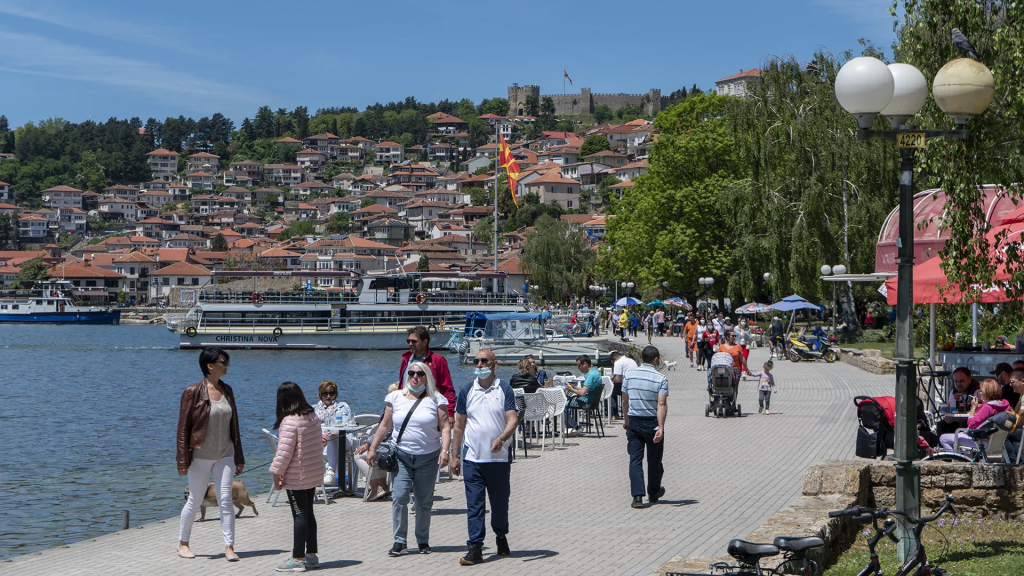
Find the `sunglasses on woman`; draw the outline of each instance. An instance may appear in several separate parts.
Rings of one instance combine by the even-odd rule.
[[[419,371],[409,370],[407,373],[409,377],[423,378],[426,376],[425,372]]]

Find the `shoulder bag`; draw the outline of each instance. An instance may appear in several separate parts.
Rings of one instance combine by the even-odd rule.
[[[394,472],[398,470],[397,450],[405,429],[412,415],[425,396],[425,394],[418,398],[403,421],[396,439],[387,442],[378,447],[376,456],[378,469],[388,472]]]

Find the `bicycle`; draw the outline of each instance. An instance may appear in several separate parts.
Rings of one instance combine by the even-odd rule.
[[[806,551],[824,546],[823,540],[818,537],[797,537],[781,536],[775,538],[772,544],[754,543],[736,539],[730,541],[726,551],[739,562],[736,566],[725,562],[717,562],[709,564],[709,573],[666,572],[665,576],[782,576],[788,573],[783,571],[784,567],[793,563],[800,565],[799,576],[819,576],[820,572],[818,564],[806,555]],[[760,564],[763,559],[779,555],[781,551],[783,559],[776,567],[762,567]]]
[[[770,337],[769,343],[770,347],[770,359],[775,360],[780,360],[786,359],[787,355],[783,339],[782,337]]]
[[[966,448],[961,448],[962,451],[939,450],[932,453],[921,459],[922,462],[929,461],[934,461],[968,463],[988,463],[989,459],[987,455],[987,443],[981,443],[988,439],[994,434],[999,431],[997,427],[992,426],[969,430],[964,431],[967,436],[975,440],[977,446]],[[1001,458],[998,462],[1002,462]]]
[[[902,511],[883,508],[874,509],[857,506],[843,510],[829,512],[829,517],[855,516],[854,521],[871,521],[876,534],[867,540],[870,556],[869,564],[857,576],[882,576],[881,566],[875,547],[880,540],[886,537],[896,544],[899,540],[894,534],[896,523],[890,516],[900,516],[914,526],[913,531],[918,546],[914,556],[909,558],[892,576],[948,576],[944,569],[932,565],[928,559],[921,537],[924,526],[934,521],[948,511],[956,515],[951,494],[947,496],[936,514],[930,517],[914,519]],[[883,527],[879,527],[878,519],[884,519]]]

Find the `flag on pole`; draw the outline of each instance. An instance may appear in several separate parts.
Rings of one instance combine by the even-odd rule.
[[[520,168],[515,160],[507,143],[503,137],[499,133],[499,166],[506,169],[510,189],[514,203],[518,206],[518,199],[516,194],[516,190],[520,172]]]
[[[563,69],[564,78],[569,80],[571,86],[573,84],[572,80],[565,69]]]

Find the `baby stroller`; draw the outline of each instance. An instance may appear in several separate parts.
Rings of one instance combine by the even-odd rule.
[[[857,435],[855,453],[857,457],[874,459],[880,457],[884,460],[888,449],[894,449],[895,398],[890,396],[878,397],[857,396],[853,399],[857,410],[859,426]]]
[[[855,451],[855,455],[862,458],[879,458],[884,460],[889,450],[894,448],[895,432],[895,398],[891,396],[870,397],[858,396],[853,399],[857,410],[859,423]],[[923,457],[931,453],[931,449],[937,442],[937,437],[927,428],[927,419],[924,414],[923,403],[918,398],[916,409],[917,414],[919,457]]]
[[[712,414],[718,417],[741,416],[741,406],[736,403],[738,391],[738,382],[733,370],[734,366],[733,356],[720,352],[712,355],[708,376],[708,383],[709,403],[706,407],[705,412],[706,418]]]

